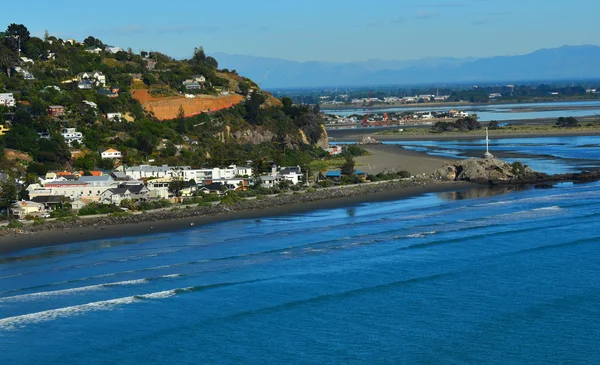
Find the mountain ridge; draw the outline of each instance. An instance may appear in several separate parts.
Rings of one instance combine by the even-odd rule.
[[[433,57],[409,60],[387,60],[373,59],[364,61],[342,62],[325,62],[313,61],[301,62],[274,58],[218,53],[212,54],[219,58],[221,66],[238,71],[252,78],[264,88],[316,87],[435,83],[522,81],[533,80],[555,80],[573,78],[591,78],[600,77],[600,46],[592,45],[565,45],[560,47],[539,49],[523,55],[496,56],[483,58],[467,57],[463,58],[441,57]]]

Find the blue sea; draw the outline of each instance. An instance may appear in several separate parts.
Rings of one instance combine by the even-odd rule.
[[[0,364],[371,364],[590,364],[600,360],[600,183],[561,183],[550,189],[505,190],[480,187],[458,192],[427,194],[411,198],[253,220],[241,220],[196,227],[182,232],[86,242],[20,251],[0,257]]]

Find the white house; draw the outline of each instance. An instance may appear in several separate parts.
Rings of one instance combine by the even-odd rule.
[[[237,166],[237,176],[244,176],[251,177],[253,174],[253,168],[248,166]]]
[[[87,100],[83,100],[82,103],[86,104],[88,106],[93,109],[97,109],[98,107],[96,103],[94,102],[89,101]]]
[[[107,113],[106,116],[108,120],[115,121],[120,121],[122,118],[122,114],[120,113]]]
[[[105,49],[105,51],[109,53],[116,54],[117,52],[124,51],[122,48],[113,46],[106,46]]]
[[[81,176],[78,180],[79,182],[83,182],[88,184],[88,186],[97,187],[110,187],[117,184],[116,183],[114,179],[113,179],[111,175],[104,175],[100,176]]]
[[[44,204],[37,203],[32,201],[17,201],[14,205],[12,209],[13,214],[22,219],[23,218],[29,215],[38,217],[45,213],[45,208]]]
[[[113,159],[122,158],[122,155],[120,151],[110,148],[101,153],[101,158],[104,159]]]
[[[102,48],[96,47],[90,47],[86,49],[87,52],[95,54],[100,54],[102,52]]]
[[[77,75],[77,78],[79,82],[81,82],[86,79],[92,80],[96,85],[102,86],[106,86],[106,76],[100,71],[94,71],[92,72],[82,72]]]
[[[73,200],[82,198],[86,198],[92,201],[98,201],[100,196],[107,188],[105,187],[93,187],[88,185],[88,183],[76,181],[49,181],[42,187],[38,184],[32,184],[27,187],[27,191],[29,192],[30,199],[34,199],[37,196],[47,196],[51,195],[56,196],[63,196]]]
[[[10,107],[14,107],[15,105],[15,101],[14,97],[12,93],[0,93],[0,105],[4,105]]]
[[[76,128],[64,128],[61,134],[65,140],[66,143],[70,146],[72,146],[72,143],[75,142],[82,143],[83,136],[82,133],[77,131]]]

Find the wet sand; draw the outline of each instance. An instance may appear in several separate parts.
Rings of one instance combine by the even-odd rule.
[[[399,145],[371,145],[367,146],[361,146],[370,153],[368,156],[361,156],[356,158],[357,168],[368,174],[376,174],[385,170],[392,172],[396,172],[404,170],[409,172],[413,175],[428,175],[438,168],[453,161],[453,159],[442,157],[431,156],[423,153],[404,149]]]

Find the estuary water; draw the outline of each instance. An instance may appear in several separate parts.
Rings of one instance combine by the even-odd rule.
[[[600,169],[600,136],[564,136],[560,137],[514,138],[490,139],[489,146],[491,153],[503,154],[502,159],[510,163],[518,161],[528,165],[534,170],[550,174],[573,172],[578,172],[582,170],[592,170]],[[384,143],[401,145],[406,149],[424,152],[431,155],[455,158],[459,159],[482,155],[486,147],[485,139],[479,140],[417,141],[389,141]]]
[[[450,106],[431,107],[426,105],[382,108],[374,108],[369,111],[372,113],[377,113],[431,111],[448,111],[452,109],[457,109],[464,110],[470,114],[477,114],[479,121],[483,122],[495,120],[500,121],[521,120],[547,118],[571,117],[579,117],[596,115],[600,115],[600,101],[594,101],[560,102],[535,103],[501,104],[483,105],[471,105],[462,107]],[[343,116],[349,116],[355,114],[365,114],[369,110],[365,108],[354,108],[352,109],[328,109],[323,111],[329,114],[333,114]]]
[[[427,194],[413,198],[255,220],[230,221],[174,233],[87,242],[21,251],[0,257],[0,364],[150,364],[183,363],[206,364],[414,364],[419,363],[532,364],[595,363],[600,357],[600,183],[562,184],[550,189],[528,189],[511,192],[481,188],[452,193]]]

